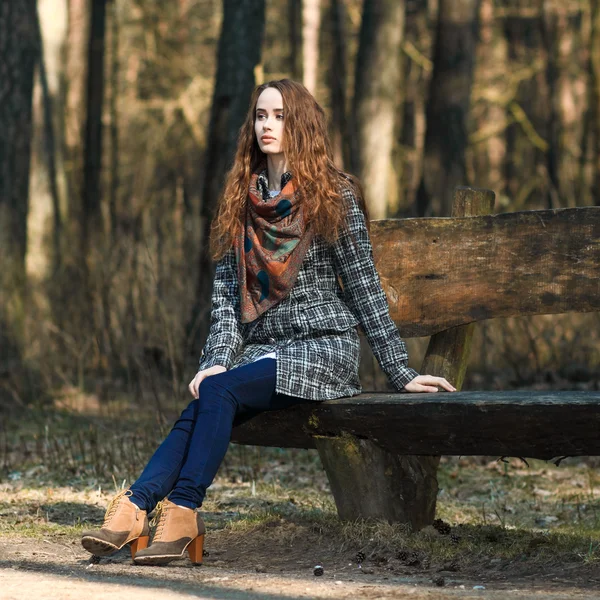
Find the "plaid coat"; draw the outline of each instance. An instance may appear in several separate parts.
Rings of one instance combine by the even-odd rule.
[[[362,326],[374,355],[393,386],[400,390],[419,373],[407,366],[408,357],[405,344],[389,314],[389,307],[374,263],[372,249],[364,216],[351,189],[347,187],[342,190],[342,197],[348,209],[347,217],[349,226],[334,244],[328,244],[319,236],[314,236],[295,283],[288,296],[250,323],[241,323],[239,290],[237,281],[235,252],[232,247],[217,264],[212,297],[211,326],[201,357],[198,371],[219,364],[229,369],[247,364],[267,352],[275,351],[277,358],[276,392],[317,401],[355,395],[362,393],[358,372],[360,357],[360,342],[357,326]],[[339,285],[337,274],[341,279],[344,290]]]

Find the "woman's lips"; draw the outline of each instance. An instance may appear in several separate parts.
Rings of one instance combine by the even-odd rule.
[[[268,137],[263,137],[260,139],[264,142],[262,143],[269,143],[276,140],[274,139],[276,138]]]

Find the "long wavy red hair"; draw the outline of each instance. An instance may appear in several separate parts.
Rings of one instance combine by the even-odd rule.
[[[286,156],[288,168],[292,173],[299,189],[303,191],[302,198],[305,208],[305,219],[312,225],[315,233],[331,244],[337,239],[345,221],[345,211],[341,196],[342,186],[350,186],[355,194],[369,227],[369,217],[361,186],[357,178],[337,168],[334,163],[327,128],[327,118],[321,106],[303,85],[290,79],[281,79],[267,82],[256,87],[252,94],[250,105],[245,121],[240,129],[234,162],[227,174],[223,191],[218,202],[216,214],[211,224],[209,247],[212,258],[217,261],[230,249],[236,236],[243,225],[249,186],[251,176],[262,163],[266,164],[266,155],[260,150],[254,128],[257,101],[261,93],[268,87],[276,88],[281,93],[283,100],[284,122],[283,149]]]

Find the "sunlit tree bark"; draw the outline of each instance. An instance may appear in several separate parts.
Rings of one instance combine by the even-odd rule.
[[[303,0],[288,0],[288,17],[290,44],[289,69],[291,78],[297,81],[302,81],[303,77],[302,26],[302,10]]]
[[[582,189],[580,174],[581,149],[585,138],[584,125],[588,99],[587,89],[589,85],[585,49],[589,46],[588,31],[581,27],[586,12],[583,3],[573,5],[556,0],[548,0],[543,6],[544,40],[548,57],[547,74],[551,106],[550,113],[548,159],[548,174],[552,189],[551,193],[555,200],[551,205],[557,204],[564,207],[574,207],[580,205]]]
[[[65,79],[67,84],[64,111],[66,169],[68,184],[68,211],[71,223],[76,226],[80,221],[81,203],[81,192],[83,184],[83,152],[86,106],[86,93],[88,66],[87,60],[91,19],[91,5],[89,0],[68,0],[68,29],[66,51]]]
[[[401,46],[404,30],[405,4],[403,0],[365,0],[356,68],[353,108],[353,124],[355,131],[353,138],[353,169],[363,183],[367,201],[373,220],[387,217],[389,193],[393,173],[391,156],[394,142],[395,121],[398,115],[399,85],[401,74]]]
[[[311,93],[315,94],[317,82],[317,74],[319,58],[319,33],[321,21],[321,0],[303,0],[303,8],[302,12],[303,22],[302,33],[303,63],[303,82],[305,86]]]
[[[30,182],[30,206],[28,224],[28,271],[40,277],[52,276],[58,272],[62,263],[62,252],[61,241],[66,198],[62,132],[63,114],[62,100],[64,76],[63,54],[65,47],[67,28],[67,0],[38,0],[38,26],[41,43],[39,61],[34,84],[33,128]]]

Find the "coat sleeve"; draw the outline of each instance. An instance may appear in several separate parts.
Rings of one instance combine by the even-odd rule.
[[[340,236],[333,246],[335,266],[343,284],[345,301],[364,329],[369,344],[382,369],[396,389],[402,390],[406,384],[419,375],[415,370],[407,366],[408,358],[406,347],[395,324],[389,315],[389,306],[374,263],[372,247],[363,213],[352,190],[345,186],[342,191],[343,202],[348,208],[347,218],[348,228],[341,231]]]
[[[230,248],[227,252],[217,263],[212,293],[210,327],[208,336],[200,357],[198,371],[203,370],[216,365],[220,365],[229,369],[242,343],[240,301],[234,248]]]

